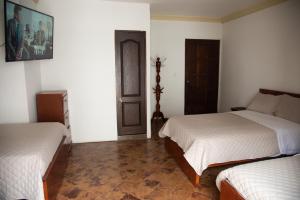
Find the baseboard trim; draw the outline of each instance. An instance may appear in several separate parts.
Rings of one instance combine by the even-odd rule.
[[[138,134],[136,135],[130,135],[122,136],[118,136],[118,141],[134,140],[142,140],[147,139],[147,134]]]

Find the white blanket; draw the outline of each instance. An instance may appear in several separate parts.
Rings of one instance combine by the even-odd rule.
[[[281,153],[278,143],[278,139],[283,138],[279,143],[286,147],[281,149],[288,149],[290,153],[292,150],[299,149],[300,143],[291,141],[300,135],[300,127],[291,122],[290,127],[286,120],[275,120],[276,117],[270,118],[266,115],[251,111],[241,111],[239,112],[225,113],[183,116],[173,117],[169,119],[159,133],[160,137],[168,136],[174,141],[183,149],[185,158],[198,175],[201,175],[204,170],[211,164],[248,159],[252,159],[277,155]],[[273,119],[278,128],[282,123],[281,129],[273,129],[263,124],[256,123],[254,119],[257,114],[257,122],[265,117],[269,123]],[[284,137],[278,136],[277,130],[285,130],[280,132]],[[252,119],[246,119],[248,114]],[[287,145],[286,141],[290,142]],[[293,142],[295,146],[291,145]],[[245,116],[241,117],[244,113]]]
[[[280,151],[281,154],[285,154],[289,155],[293,154],[300,153],[300,124],[293,122],[277,117],[270,115],[260,113],[251,111],[239,111],[235,112],[232,112],[232,113],[253,121],[271,129],[275,131],[277,135],[278,142]]]
[[[63,135],[66,135],[68,131],[61,123],[33,123],[31,124],[0,124],[0,199],[3,200],[22,199],[39,200],[45,199],[44,198],[42,178],[48,167],[62,139]]]
[[[226,180],[247,200],[300,200],[300,155],[295,156],[252,163],[238,166],[231,168],[221,172],[218,176],[216,182],[216,183],[220,191],[220,185],[222,180]]]

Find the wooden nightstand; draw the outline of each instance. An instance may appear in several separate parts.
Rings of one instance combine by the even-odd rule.
[[[233,107],[232,106],[231,111],[237,111],[246,110],[246,107]]]

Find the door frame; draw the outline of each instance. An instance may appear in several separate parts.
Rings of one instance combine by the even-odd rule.
[[[186,44],[187,40],[194,40],[211,41],[219,41],[219,54],[218,71],[218,82],[217,107],[217,112],[219,112],[220,104],[220,100],[221,88],[220,86],[221,82],[222,64],[221,66],[222,58],[222,40],[217,38],[215,39],[190,38],[185,38],[185,46],[184,44],[185,49],[184,52],[185,50],[184,60],[185,58],[184,73],[184,103],[183,107],[184,115],[187,115],[186,108],[186,67],[187,63],[186,56]]]
[[[146,130],[145,134],[137,134],[125,135],[121,135],[119,134],[120,128],[118,122],[118,105],[119,101],[118,86],[118,79],[120,75],[119,74],[116,69],[117,67],[116,54],[115,57],[115,73],[116,93],[116,117],[117,135],[118,138],[121,139],[120,137],[125,138],[136,138],[134,137],[139,138],[143,136],[144,135],[146,135],[147,138],[151,138],[151,129],[150,124],[152,123],[149,123],[151,119],[150,113],[151,109],[150,104],[150,93],[148,88],[150,88],[150,65],[148,57],[149,55],[150,50],[149,43],[149,31],[145,30],[124,30],[116,29],[114,32],[114,49],[116,49],[116,32],[138,33],[144,33],[145,35],[145,68],[144,72],[145,78],[144,82],[145,86],[145,115],[146,119],[145,122]]]

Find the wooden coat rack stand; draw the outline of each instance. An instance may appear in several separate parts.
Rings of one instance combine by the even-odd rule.
[[[152,120],[156,120],[160,119],[165,120],[163,113],[160,110],[160,102],[159,104],[161,94],[164,88],[161,88],[160,83],[160,74],[161,62],[159,57],[157,57],[156,62],[156,71],[157,73],[156,78],[156,82],[157,84],[155,88],[153,88],[154,92],[156,95],[156,111],[153,113]]]

